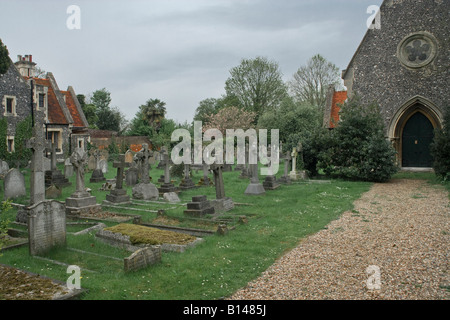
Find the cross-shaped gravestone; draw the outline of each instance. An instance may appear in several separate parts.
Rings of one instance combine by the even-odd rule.
[[[292,162],[292,171],[291,171],[292,173],[296,173],[296,161],[298,154],[297,150],[294,146],[292,153],[291,152]]]
[[[55,171],[57,170],[56,161],[56,144],[55,142],[51,142],[51,171]]]
[[[153,153],[152,151],[148,149],[148,144],[142,144],[142,149],[138,152],[137,156],[140,160],[141,164],[141,183],[147,184],[150,183],[149,170],[149,159],[152,157]]]
[[[115,203],[123,203],[131,201],[125,189],[123,189],[123,181],[125,168],[131,166],[131,163],[126,162],[125,154],[120,154],[118,160],[113,163],[113,167],[117,169],[116,186],[114,190],[112,190],[110,194],[106,196],[106,200]]]
[[[34,122],[32,132],[33,130],[33,137],[26,142],[27,148],[32,149],[31,171],[30,182],[30,205],[36,204],[45,200],[45,180],[44,157],[44,152],[49,146],[49,142],[45,139],[43,126],[44,124],[44,113],[38,110],[34,110]]]
[[[164,170],[164,183],[167,184],[171,183],[170,176],[170,165],[169,156],[168,152],[164,152],[163,157],[164,163],[165,161]]]
[[[130,167],[132,165],[131,164],[125,161],[125,155],[119,155],[118,161],[116,161],[113,163],[113,167],[118,169],[117,170],[116,185],[116,189],[123,189],[123,183],[124,171],[126,167]]]
[[[212,172],[213,170],[214,175],[214,179],[216,191],[216,199],[224,199],[225,197],[225,192],[223,178],[222,171],[223,165],[221,164],[215,164],[211,165],[211,167]]]

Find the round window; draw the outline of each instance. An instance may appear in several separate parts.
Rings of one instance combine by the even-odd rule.
[[[432,62],[435,58],[437,54],[437,42],[433,35],[427,32],[420,32],[407,36],[399,43],[397,55],[401,63],[408,67],[413,68],[420,68],[425,66]]]

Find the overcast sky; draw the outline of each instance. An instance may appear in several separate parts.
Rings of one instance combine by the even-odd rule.
[[[224,88],[230,69],[238,65],[243,58],[265,57],[278,63],[286,80],[290,80],[298,68],[306,64],[307,60],[318,53],[341,68],[345,70],[367,29],[366,22],[371,15],[366,10],[371,5],[381,5],[382,0],[148,0],[120,1],[116,0],[0,0],[0,38],[7,46],[12,60],[17,61],[17,55],[31,54],[40,68],[53,73],[61,90],[65,90],[70,84],[78,94],[88,95],[98,89],[105,88],[112,94],[112,106],[116,106],[131,120],[141,105],[149,99],[159,99],[166,102],[167,117],[180,122],[191,121],[199,102],[207,98],[218,98],[225,93]],[[66,26],[69,15],[66,10],[71,4],[80,7],[80,29],[70,29]]]

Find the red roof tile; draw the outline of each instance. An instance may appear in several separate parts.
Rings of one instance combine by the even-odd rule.
[[[34,78],[36,84],[48,87],[47,97],[48,105],[48,119],[49,123],[56,124],[68,124],[68,122],[59,103],[55,93],[53,89],[49,79]]]
[[[65,97],[65,101],[73,120],[73,126],[76,127],[85,127],[85,126],[77,108],[77,107],[73,98],[69,91],[61,91],[61,92]]]

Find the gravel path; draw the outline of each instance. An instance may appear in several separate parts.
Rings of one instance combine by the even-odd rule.
[[[391,300],[433,300],[450,299],[450,279],[448,262],[450,233],[450,209],[448,193],[443,187],[429,185],[426,181],[414,180],[393,180],[388,183],[376,184],[355,203],[354,210],[344,213],[340,219],[332,222],[323,230],[305,239],[294,249],[283,256],[257,279],[233,295],[230,299],[264,300],[322,300],[331,299],[360,300],[380,299]]]

